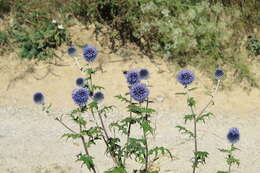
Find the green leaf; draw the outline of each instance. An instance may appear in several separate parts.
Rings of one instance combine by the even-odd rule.
[[[184,92],[181,92],[177,93],[174,94],[178,95],[186,95],[188,93]]]
[[[193,97],[191,97],[187,99],[188,106],[192,107],[196,105],[196,102]]]
[[[193,91],[197,89],[197,87],[192,88],[188,89],[188,91]]]
[[[199,116],[196,117],[196,122],[203,121],[204,124],[205,122],[205,118],[211,118],[209,117],[215,115],[213,113],[209,112],[210,113],[203,114]]]
[[[79,153],[77,161],[82,161],[83,162],[82,165],[86,165],[89,170],[90,170],[90,169],[95,167],[93,160],[93,157],[91,156],[80,154]]]
[[[104,172],[105,173],[125,173],[126,171],[124,168],[120,167],[116,167],[114,168],[113,168],[109,170]]]
[[[177,125],[176,128],[178,128],[181,133],[189,135],[190,137],[194,137],[194,136],[193,132],[192,132],[184,127],[182,126]]]
[[[156,146],[156,147],[150,150],[149,149],[148,155],[154,155],[155,158],[157,158],[160,151],[160,154],[165,155],[165,154],[169,154],[169,155],[172,159],[173,157],[171,153],[168,149],[164,147],[160,147]]]
[[[149,121],[146,120],[144,121],[140,124],[143,129],[145,133],[149,132],[153,134],[154,132],[154,130],[151,126],[149,122]]]
[[[195,115],[196,114],[189,114],[184,116],[185,122],[185,124],[188,120],[191,121],[194,119]]]
[[[216,173],[229,173],[226,171],[219,171]]]
[[[62,137],[67,137],[67,141],[69,138],[76,139],[80,138],[80,135],[72,133],[66,133],[61,137],[64,138]]]
[[[130,103],[131,105],[132,102],[126,98],[121,95],[116,95],[118,96],[114,96],[123,102]]]
[[[92,85],[92,89],[95,90],[99,90],[104,89],[104,87],[96,85]]]
[[[140,115],[145,114],[151,114],[155,112],[155,110],[154,109],[142,107],[137,105],[132,104],[127,106],[130,113],[131,112],[138,114],[142,114]]]
[[[227,158],[227,163],[228,165],[237,164],[238,167],[240,164],[240,160],[235,158],[236,157],[231,156]]]

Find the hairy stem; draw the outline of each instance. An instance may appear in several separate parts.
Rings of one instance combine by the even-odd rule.
[[[129,142],[130,135],[131,129],[131,127],[132,123],[130,122],[129,121],[127,135],[127,139],[126,146],[128,146]],[[128,157],[124,157],[123,165],[124,164],[125,166],[126,158]],[[130,110],[129,117],[132,118],[132,113]],[[132,98],[130,95],[130,101],[131,103],[129,104],[132,104]]]
[[[189,106],[193,115],[194,129],[194,150],[195,150],[194,152],[194,156],[195,160],[193,166],[193,173],[197,172],[196,171],[197,164],[198,160],[197,159],[196,154],[198,150],[197,139],[197,130],[196,115],[192,105],[190,106]],[[185,89],[187,89],[187,93],[188,99],[190,99],[189,92],[188,88]]]
[[[148,169],[148,163],[149,159],[148,150],[149,152],[148,147],[148,142],[146,133],[143,127],[143,132],[145,143],[145,171],[149,170]],[[146,109],[148,109],[149,100],[147,97],[146,104]],[[147,121],[148,119],[148,114],[146,114],[143,121]]]
[[[87,156],[91,156],[89,154],[89,151],[88,151],[84,136],[82,135],[80,135],[83,145],[85,152]],[[92,171],[95,173],[96,173],[95,167],[93,166],[91,166]],[[79,127],[80,125],[80,131],[82,131],[82,126],[80,123]]]

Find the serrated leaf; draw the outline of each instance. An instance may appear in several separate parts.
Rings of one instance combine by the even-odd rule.
[[[131,101],[121,95],[116,95],[118,96],[114,96],[123,102],[129,103],[133,103]]]
[[[184,92],[178,92],[180,93],[175,93],[175,95],[186,95],[188,93]]]
[[[67,141],[69,138],[75,139],[80,138],[80,135],[72,133],[64,133],[66,134],[62,135],[62,139],[63,137],[67,137]]]
[[[192,88],[188,89],[188,91],[193,91],[197,89],[197,87]]]
[[[193,132],[192,132],[184,127],[182,126],[177,125],[176,128],[178,128],[181,133],[187,134],[191,137],[195,137],[194,136]]]
[[[194,119],[195,115],[196,114],[189,114],[184,116],[185,124],[188,120],[191,121]]]

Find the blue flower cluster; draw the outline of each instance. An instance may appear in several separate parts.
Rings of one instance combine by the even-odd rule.
[[[102,102],[104,99],[104,94],[103,93],[99,91],[100,92],[96,92],[93,97],[93,100],[98,103]]]
[[[233,144],[239,141],[240,139],[240,133],[238,129],[236,128],[231,128],[228,133],[227,136],[227,140],[228,138],[229,142]]]
[[[75,47],[73,46],[71,46],[67,49],[68,55],[73,56],[77,55],[76,54],[76,50],[77,51]]]
[[[179,72],[177,76],[177,80],[183,85],[185,86],[185,87],[193,82],[195,78],[195,76],[193,72],[189,70],[183,70]]]
[[[138,71],[136,70],[131,70],[127,72],[126,77],[128,84],[131,85],[136,84],[140,82],[140,76]]]
[[[150,78],[149,77],[149,71],[146,69],[142,69],[139,71],[140,79],[143,80]]]
[[[137,83],[137,84],[132,85],[130,91],[130,95],[133,99],[137,101],[142,102],[149,96],[149,90],[146,85],[141,83]]]
[[[219,80],[219,79],[223,78],[224,74],[224,71],[221,69],[216,69],[215,72],[215,78]]]
[[[76,79],[76,85],[80,87],[84,87],[85,83],[85,82],[84,78],[80,77]]]
[[[74,89],[72,93],[72,98],[75,103],[76,105],[77,103],[77,105],[82,107],[83,106],[87,103],[89,96],[89,91],[85,88],[76,88],[78,89]]]
[[[40,92],[36,92],[33,96],[33,101],[37,104],[43,104],[44,102],[44,95]]]
[[[98,54],[98,52],[96,48],[93,46],[89,45],[85,47],[83,51],[83,55],[84,59],[88,62],[92,62],[95,61],[96,58]]]

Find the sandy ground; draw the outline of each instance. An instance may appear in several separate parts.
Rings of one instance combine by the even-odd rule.
[[[59,137],[67,131],[51,117],[47,117],[32,101],[32,95],[39,90],[45,94],[47,103],[53,103],[54,116],[68,111],[75,107],[71,98],[71,93],[75,87],[75,79],[81,75],[72,58],[66,55],[66,46],[56,52],[63,59],[57,62],[61,66],[30,62],[15,58],[14,53],[9,56],[0,57],[0,173],[75,173],[88,172],[87,168],[80,168],[80,163],[75,162],[75,156],[83,150],[79,142],[67,141]],[[101,47],[95,40],[91,31],[82,31],[81,36],[75,36],[74,41],[95,45],[101,51],[98,57],[98,61],[92,65],[99,70],[94,80],[98,84],[105,87],[105,105],[118,105],[106,121],[110,122],[126,115],[124,105],[113,96],[127,92],[127,86],[122,71],[132,69],[147,68],[152,73],[149,82],[151,86],[151,99],[155,102],[151,107],[156,109],[157,113],[153,115],[152,121],[156,126],[157,131],[155,136],[150,137],[150,145],[162,145],[169,148],[174,156],[173,161],[166,157],[162,157],[154,164],[154,168],[160,168],[160,172],[181,173],[191,172],[191,164],[190,159],[192,155],[193,145],[192,141],[179,133],[175,126],[183,123],[183,115],[188,112],[185,98],[175,95],[176,92],[182,92],[183,88],[175,79],[176,73],[179,69],[161,60],[152,63],[147,57],[138,55],[136,48],[124,49],[117,54],[109,54],[109,50]],[[240,86],[234,86],[232,90],[225,90],[221,87],[215,98],[215,105],[209,109],[216,115],[205,124],[200,124],[198,128],[199,148],[210,153],[206,166],[201,166],[197,173],[214,173],[218,170],[225,170],[227,167],[224,160],[225,156],[216,149],[230,146],[226,139],[226,134],[230,127],[239,127],[241,134],[241,140],[236,146],[241,149],[234,154],[242,161],[240,167],[234,167],[232,172],[241,173],[260,173],[260,139],[259,135],[260,129],[260,90],[252,89],[250,93],[245,92]],[[192,86],[200,88],[192,93],[198,103],[197,112],[207,103],[210,98],[204,94],[205,90],[213,87],[214,83],[194,68],[189,68],[196,72],[196,80]],[[111,167],[111,159],[104,157],[104,146],[100,143],[89,151],[94,154],[99,173]],[[79,53],[80,63],[85,63]],[[133,164],[129,162],[129,169],[133,168]],[[186,126],[192,128],[191,123]],[[138,135],[138,131],[134,131],[135,135]],[[227,77],[223,82],[229,81]]]

